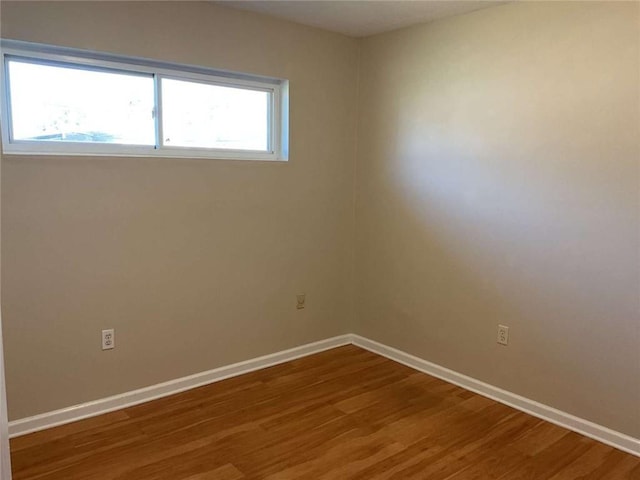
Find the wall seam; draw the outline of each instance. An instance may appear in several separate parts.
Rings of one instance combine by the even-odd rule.
[[[357,209],[358,162],[359,154],[360,132],[360,94],[362,51],[363,38],[357,38],[357,48],[355,106],[355,129],[353,167],[352,194],[352,233],[351,272],[351,296],[350,303],[351,309],[350,316],[351,320],[350,331],[355,331],[358,321],[356,296],[357,290],[356,267],[356,259],[357,217],[356,213]]]

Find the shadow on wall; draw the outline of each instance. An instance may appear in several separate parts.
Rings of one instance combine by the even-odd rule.
[[[373,48],[365,53],[362,78],[370,78],[361,91],[361,134],[370,140],[361,147],[358,164],[357,218],[358,332],[454,370],[628,434],[640,438],[640,388],[639,271],[638,138],[626,119],[638,121],[638,112],[623,94],[601,89],[609,72],[595,74],[577,92],[570,71],[540,69],[539,82],[532,86],[533,74],[496,69],[482,70],[483,57],[447,59],[424,49],[412,57],[405,50],[381,49],[380,59]],[[511,326],[509,347],[496,345],[497,323]],[[638,97],[637,87],[625,80],[618,88]],[[441,62],[460,62],[466,75],[450,75],[456,69]],[[390,97],[382,95],[399,85],[407,86]],[[383,45],[405,45],[397,37]]]

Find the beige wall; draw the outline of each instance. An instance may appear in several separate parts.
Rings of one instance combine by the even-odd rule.
[[[63,45],[287,78],[291,95],[291,141],[289,163],[171,159],[30,157],[4,156],[2,168],[2,285],[7,378],[10,418],[16,419],[160,382],[350,331],[352,274],[353,176],[356,119],[357,41],[346,37],[205,3],[58,2],[2,2],[2,37]],[[100,351],[100,329],[116,328],[116,350]],[[297,312],[295,294],[307,292],[307,309]]]
[[[357,165],[357,332],[471,376],[640,438],[639,192],[640,124],[640,3],[535,3],[510,4],[366,39],[361,51],[359,145]],[[496,345],[496,324],[510,325],[511,342],[507,348]]]
[[[10,415],[18,418],[136,388],[349,331],[353,331],[504,388],[632,435],[640,436],[640,219],[639,188],[640,126],[639,4],[538,2],[510,4],[358,41],[313,29],[208,4],[136,3],[2,3],[2,37],[65,45],[289,78],[291,82],[291,159],[288,164],[192,160],[5,157],[2,168],[3,296]],[[104,353],[99,350],[99,330],[116,327],[117,349]],[[510,347],[495,344],[497,323],[511,326]],[[355,226],[352,220],[356,121],[358,146]],[[307,291],[308,309],[295,311],[295,292]],[[356,103],[359,47],[361,51],[359,120]],[[350,300],[355,282],[357,312]],[[356,281],[351,277],[355,250]]]

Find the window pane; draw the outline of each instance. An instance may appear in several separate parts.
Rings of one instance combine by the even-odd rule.
[[[170,79],[162,79],[162,109],[164,145],[173,146],[245,150],[269,151],[269,107],[271,94],[267,92]]]
[[[36,64],[15,60],[9,60],[9,71],[13,140],[82,142],[155,145],[155,128],[153,116],[154,98],[154,84],[152,76],[132,75],[67,67]]]

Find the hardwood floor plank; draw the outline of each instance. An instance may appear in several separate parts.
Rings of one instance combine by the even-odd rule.
[[[590,448],[583,454],[563,468],[555,475],[548,480],[561,480],[565,478],[582,478],[591,473],[597,471],[600,466],[603,465],[607,457],[611,452],[611,449],[607,446],[603,444],[598,443],[590,446]]]
[[[13,439],[11,445],[15,480],[328,480],[640,480],[640,459],[450,384],[354,346],[345,346],[108,414]]]
[[[210,471],[193,475],[180,480],[242,480],[246,478],[240,471],[231,464],[227,464],[223,466]]]

